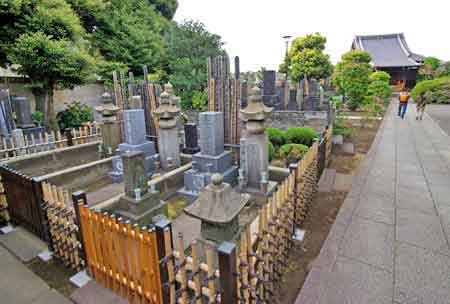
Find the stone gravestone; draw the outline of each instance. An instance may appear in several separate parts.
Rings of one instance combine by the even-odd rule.
[[[12,113],[11,105],[9,97],[9,91],[7,90],[0,90],[0,127],[1,135],[8,137],[10,136],[12,131],[15,127],[14,121]]]
[[[119,208],[116,213],[127,219],[142,225],[146,225],[158,221],[162,216],[167,217],[167,205],[161,200],[158,192],[149,192],[146,164],[146,160],[144,152],[140,151],[132,151],[122,154],[122,160],[124,176],[124,183],[125,195],[121,199],[119,203]]]
[[[232,185],[236,183],[238,168],[233,165],[232,152],[224,150],[223,112],[203,112],[199,114],[200,151],[192,156],[192,169],[185,172],[184,177],[184,187],[178,192],[187,197],[189,202],[193,202],[197,197],[202,188],[211,182],[211,177],[213,173],[219,173],[224,175],[224,181]]]
[[[299,111],[299,109],[297,97],[297,89],[291,89],[289,92],[289,101],[287,109],[289,111]]]
[[[185,148],[183,149],[183,153],[188,154],[194,154],[200,151],[200,147],[198,146],[198,142],[197,125],[194,123],[186,123],[184,126],[185,144]]]
[[[119,144],[118,155],[113,158],[113,171],[109,173],[110,176],[114,182],[118,183],[123,180],[123,165],[121,156],[127,152],[132,151],[141,151],[144,153],[146,164],[146,168],[147,176],[149,177],[153,174],[154,168],[154,162],[157,160],[158,156],[156,152],[154,143],[146,139],[145,118],[144,109],[131,109],[123,111],[123,126],[125,143]]]
[[[207,186],[201,191],[197,200],[191,205],[183,209],[187,214],[201,220],[201,234],[202,238],[219,244],[225,241],[231,241],[235,240],[239,232],[239,214],[251,197],[247,194],[241,194],[237,192],[228,184],[223,182],[223,175],[216,173],[212,177],[212,183]]]
[[[268,168],[269,164],[268,149],[268,136],[265,131],[264,121],[270,115],[273,109],[265,106],[262,100],[260,88],[253,87],[247,108],[241,110],[241,119],[246,122],[247,130],[245,141],[241,142],[241,157],[244,160],[241,164],[239,180],[242,188],[246,188],[250,192],[258,193],[266,195],[272,191],[273,185],[268,179]]]
[[[266,106],[276,108],[280,110],[281,110],[280,105],[280,100],[281,100],[277,94],[276,85],[276,72],[272,70],[266,70],[263,74],[263,93],[262,97],[263,101]]]
[[[15,112],[16,110],[17,127],[22,128],[30,128],[34,127],[34,124],[32,120],[31,111],[31,106],[29,101],[27,97],[12,97],[11,99],[14,104]]]

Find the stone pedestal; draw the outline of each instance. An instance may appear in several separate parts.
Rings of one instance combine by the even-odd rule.
[[[237,179],[237,167],[233,165],[232,152],[224,150],[223,112],[203,112],[199,114],[200,151],[192,156],[192,169],[185,172],[184,177],[184,187],[178,192],[188,198],[188,203],[192,203],[197,197],[201,189],[202,189],[211,182],[211,177],[213,173],[221,173],[225,182],[234,185]]]
[[[159,129],[158,148],[160,159],[160,163],[163,170],[170,170],[180,166],[181,162],[180,155],[180,147],[178,134],[177,123],[180,111],[179,104],[180,102],[178,97],[172,95],[173,89],[170,84],[166,84],[163,92],[160,97],[160,105],[153,114],[158,118]]]
[[[180,166],[181,162],[180,155],[180,146],[178,140],[178,132],[177,128],[172,128],[168,129],[159,129],[159,139],[158,144],[160,159],[161,167],[165,170],[169,170]]]
[[[14,106],[14,107],[16,114],[17,124],[16,124],[18,128],[29,128],[34,127],[34,124],[32,120],[31,113],[31,107],[30,102],[27,97],[12,97],[11,100]]]
[[[101,127],[103,146],[107,149],[111,148],[109,149],[112,151],[116,151],[120,143],[120,125],[115,121],[104,121]]]
[[[148,180],[146,172],[146,165],[144,153],[141,151],[134,151],[132,152],[127,152],[122,155],[122,160],[124,176],[124,180],[125,196],[120,199],[118,214],[125,218],[142,225],[146,225],[158,221],[162,215],[163,216],[167,217],[168,213],[166,204],[161,200],[158,192],[148,192]]]
[[[268,178],[269,175],[268,170],[269,163],[268,148],[268,136],[265,132],[264,122],[267,116],[271,113],[272,109],[265,106],[262,100],[260,89],[254,86],[249,104],[246,108],[241,110],[241,116],[246,125],[246,135],[245,139],[241,140],[241,163],[239,181],[241,190],[249,189],[253,192],[259,192],[263,194],[267,194],[269,189],[270,184]]]

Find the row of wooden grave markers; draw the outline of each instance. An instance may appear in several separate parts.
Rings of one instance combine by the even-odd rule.
[[[101,137],[100,127],[93,123],[89,123],[82,127],[66,129],[64,135],[59,131],[53,131],[35,136],[32,133],[24,137],[24,142],[22,143],[14,142],[16,141],[11,138],[2,137],[0,145],[0,161],[8,160],[33,154],[35,153],[53,150],[75,145],[83,144]]]

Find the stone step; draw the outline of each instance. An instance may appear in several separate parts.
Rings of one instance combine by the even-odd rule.
[[[333,190],[334,185],[336,176],[336,170],[334,169],[325,169],[319,181],[318,187],[318,191],[321,192],[332,192]]]
[[[16,227],[14,230],[4,235],[0,235],[0,243],[6,248],[13,254],[23,262],[28,262],[35,258],[42,252],[48,249],[48,246],[41,240],[23,228],[21,227]]]

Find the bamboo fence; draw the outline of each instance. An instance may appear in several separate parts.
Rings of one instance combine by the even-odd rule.
[[[99,127],[94,123],[90,123],[76,129],[71,129],[63,135],[60,131],[47,133],[39,133],[38,137],[31,133],[24,137],[23,143],[19,143],[11,138],[2,137],[0,145],[0,161],[9,160],[31,155],[36,153],[59,149],[69,146],[81,144],[96,140],[102,136]]]
[[[51,245],[55,257],[61,260],[65,266],[75,270],[80,271],[85,265],[83,249],[79,234],[79,228],[77,224],[75,211],[68,191],[60,187],[59,187],[46,182],[42,183],[44,204],[43,209],[45,210],[49,227],[51,241]]]

